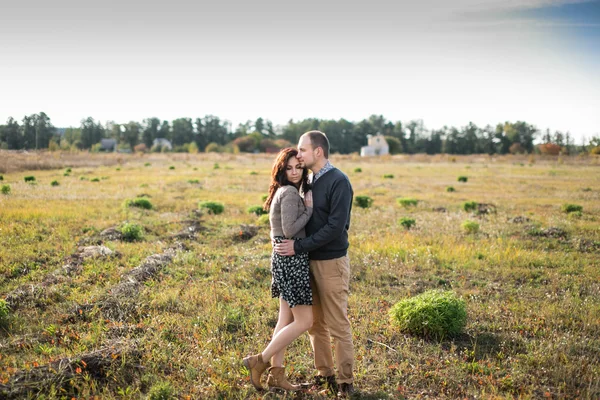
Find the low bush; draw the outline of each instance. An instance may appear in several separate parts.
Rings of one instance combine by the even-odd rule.
[[[8,327],[8,321],[10,314],[10,308],[8,304],[5,299],[0,299],[0,328],[5,329]]]
[[[478,203],[474,201],[464,202],[462,208],[467,212],[472,211],[476,211],[478,207]]]
[[[398,204],[399,204],[404,207],[417,206],[418,202],[418,200],[413,198],[398,198],[397,200]]]
[[[260,215],[257,221],[258,224],[263,225],[268,225],[270,224],[269,215],[267,214],[262,214],[264,215]]]
[[[251,170],[250,175],[257,175],[259,174],[255,171],[252,171]]]
[[[456,336],[462,332],[466,324],[467,315],[465,302],[461,299],[452,291],[429,290],[417,296],[399,301],[390,309],[389,313],[392,324],[398,326],[401,331],[427,338],[442,340],[448,337]]]
[[[56,180],[55,180],[51,182],[51,186],[58,186],[60,185],[58,181]]]
[[[567,203],[568,204],[564,204],[561,206],[561,210],[566,213],[578,212],[582,212],[583,211],[583,207],[580,205],[575,204],[571,204]]]
[[[175,166],[171,165],[170,167],[169,165],[169,170],[174,170],[175,168]]]
[[[261,196],[261,199],[263,203],[267,200],[268,196],[268,194],[265,194]]]
[[[354,169],[355,174],[356,173],[360,173],[362,172],[362,168],[358,167]]]
[[[199,183],[199,179],[191,179],[187,181],[189,182],[187,183],[193,184],[197,184]]]
[[[1,186],[0,191],[3,195],[7,195],[10,194],[11,190],[11,189],[10,185],[6,184]]]
[[[458,178],[458,182],[461,182],[466,183],[468,181],[468,177],[464,176],[459,176]]]
[[[62,175],[66,177],[70,176],[70,174],[66,172]]]
[[[0,181],[3,181],[4,179],[3,175],[0,175]]]
[[[132,199],[126,200],[125,205],[127,207],[134,207],[138,208],[147,209],[149,210],[153,208],[153,206],[151,202],[146,198],[135,198],[137,199]]]
[[[68,168],[64,171],[67,173],[71,173],[72,171],[72,169],[70,168]]]
[[[164,382],[159,382],[154,384],[150,389],[148,396],[148,400],[171,400],[178,397],[175,389],[171,383],[166,381]]]
[[[416,220],[414,218],[406,217],[401,217],[399,221],[400,225],[404,226],[407,229],[409,229],[416,224]]]
[[[214,169],[219,169],[220,167],[218,163],[214,163],[213,168]]]
[[[100,182],[100,179],[96,177],[96,178],[91,179],[90,181],[93,182]]]
[[[125,223],[119,228],[123,236],[123,240],[131,242],[143,239],[143,229],[140,225],[133,223]]]
[[[465,220],[461,225],[464,231],[468,234],[473,234],[478,232],[480,227],[479,223],[469,220]]]
[[[143,165],[146,167],[152,166],[151,165],[151,163],[147,162]]]
[[[455,188],[452,186],[448,186],[446,189],[447,192],[455,192]]]
[[[222,203],[211,201],[203,201],[199,203],[199,208],[203,208],[207,210],[209,214],[216,214],[214,215],[221,214],[224,210],[224,206]]]
[[[358,195],[360,196],[355,196],[354,201],[355,205],[356,205],[361,208],[370,208],[374,200],[370,197],[365,195]]]
[[[35,176],[25,176],[24,179],[25,182],[35,182],[36,180]]]
[[[262,207],[264,206],[257,205],[253,205],[255,206],[250,206],[247,210],[248,213],[257,215],[258,216],[262,215],[267,214],[267,211]]]
[[[393,179],[394,177],[394,175],[392,174],[385,174],[384,173],[383,178],[388,179]]]

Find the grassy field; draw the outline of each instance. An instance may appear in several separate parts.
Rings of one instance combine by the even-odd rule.
[[[93,156],[35,155],[36,162],[18,162],[2,153],[0,186],[9,185],[10,193],[0,195],[0,296],[11,307],[4,318],[0,307],[0,398],[83,399],[191,398],[258,399],[241,364],[241,358],[266,346],[276,321],[277,302],[269,297],[270,275],[268,226],[246,211],[266,194],[273,155],[133,155]],[[334,156],[331,162],[349,175],[356,195],[369,195],[374,201],[369,209],[354,207],[350,232],[352,280],[349,311],[354,331],[356,354],[356,383],[362,399],[429,398],[600,398],[600,170],[598,159],[559,159],[423,156],[364,159],[354,156]],[[467,324],[463,334],[440,342],[405,334],[389,323],[388,310],[398,301],[431,289],[452,290],[467,302]],[[313,373],[310,345],[306,334],[288,348],[287,363],[292,381],[309,380]],[[223,214],[214,215],[199,211],[198,201],[218,201],[226,205]],[[130,242],[119,236],[125,223],[142,226],[142,238]],[[152,202],[152,210],[125,206],[126,201],[141,196]],[[566,203],[581,205],[582,212],[566,213],[560,209]],[[414,217],[416,224],[409,230],[397,222],[403,217]],[[482,213],[464,210],[464,202],[478,202]],[[398,198],[416,198],[417,205],[400,206]],[[467,219],[479,225],[469,233],[462,225]],[[107,247],[96,255],[84,246],[101,245]],[[24,183],[24,176],[35,176],[35,183]],[[305,393],[300,398],[320,398],[318,394]],[[456,181],[459,176],[467,177],[466,183]]]

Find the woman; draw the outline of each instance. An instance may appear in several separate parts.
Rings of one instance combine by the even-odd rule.
[[[271,259],[272,282],[271,293],[273,298],[279,298],[280,307],[278,320],[271,343],[260,353],[244,358],[243,362],[250,372],[250,381],[258,391],[263,389],[260,380],[264,371],[270,369],[267,383],[270,389],[279,388],[286,390],[300,390],[299,386],[290,384],[285,375],[283,364],[285,348],[294,340],[311,327],[313,322],[312,307],[312,293],[309,280],[309,261],[307,252],[291,256],[282,256],[273,252]],[[309,190],[308,171],[297,160],[297,149],[287,148],[280,151],[273,165],[269,192],[264,207],[269,213],[272,241],[279,241],[285,237],[300,240],[305,237],[304,227],[312,214],[312,194]],[[304,202],[300,195],[301,191],[304,195]]]

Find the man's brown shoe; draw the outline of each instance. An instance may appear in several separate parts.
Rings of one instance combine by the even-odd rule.
[[[243,363],[249,371],[250,380],[253,386],[260,391],[265,389],[262,386],[260,381],[261,377],[265,370],[270,367],[270,362],[264,362],[262,359],[262,354],[255,354],[247,357],[243,359]]]

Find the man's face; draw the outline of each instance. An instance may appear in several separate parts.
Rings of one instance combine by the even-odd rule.
[[[298,145],[298,153],[297,158],[304,167],[311,169],[315,164],[315,159],[314,150],[311,142],[309,137],[305,135],[300,137]]]

